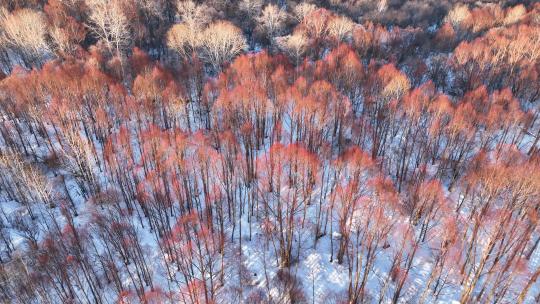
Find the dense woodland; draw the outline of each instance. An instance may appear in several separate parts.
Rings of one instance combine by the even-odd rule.
[[[342,0],[309,1],[225,0],[192,1],[160,0],[1,0],[0,15],[0,303],[350,303],[538,303],[540,299],[540,43],[540,4],[534,1]]]

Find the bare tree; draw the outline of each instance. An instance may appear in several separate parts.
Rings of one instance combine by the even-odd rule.
[[[268,4],[263,10],[261,16],[258,17],[258,21],[259,25],[261,31],[265,33],[268,38],[270,39],[278,35],[283,31],[287,17],[286,12],[273,4]]]
[[[377,6],[378,13],[379,12],[383,12],[387,9],[388,5],[388,0],[379,0]]]
[[[40,169],[33,165],[26,163],[22,156],[12,153],[5,153],[0,158],[0,172],[2,172],[2,185],[10,187],[11,196],[21,202],[25,207],[32,218],[35,218],[30,205],[41,203],[52,206],[54,197],[53,185]]]
[[[352,33],[355,26],[355,23],[347,17],[343,16],[336,16],[331,18],[328,24],[328,28],[329,36],[336,40],[338,42],[344,41],[350,38]]]
[[[469,18],[470,18],[471,14],[468,7],[465,5],[461,4],[454,7],[448,14],[445,19],[445,21],[451,23],[454,27],[458,27],[465,20]]]
[[[214,70],[218,71],[224,63],[229,62],[237,55],[243,51],[247,46],[246,40],[241,30],[230,22],[226,21],[218,21],[211,24],[203,31],[201,41],[201,51],[200,55],[201,59],[211,65]]]
[[[503,23],[506,25],[513,24],[518,22],[526,15],[527,11],[524,5],[522,4],[515,6],[507,9],[505,17]]]
[[[170,28],[167,34],[167,46],[171,49],[179,53],[180,56],[184,58],[189,58],[200,44],[200,32],[185,23],[176,24]]]
[[[190,58],[201,44],[202,42],[202,33],[204,29],[212,19],[213,11],[209,7],[204,4],[199,5],[191,0],[185,1],[180,0],[176,3],[177,13],[181,21],[182,22],[172,26],[167,33],[167,46],[179,53],[180,56],[186,59]]]
[[[284,52],[297,64],[298,64],[301,58],[306,51],[308,44],[308,39],[302,31],[297,31],[291,35],[276,38],[276,43],[279,48]]]
[[[245,14],[251,18],[252,18],[259,15],[263,6],[263,1],[261,0],[241,0],[238,5],[240,10],[245,13]]]
[[[65,143],[66,141],[65,149],[62,154],[62,162],[65,167],[75,178],[79,187],[82,191],[84,196],[87,197],[96,194],[100,192],[99,176],[96,172],[99,166],[94,155],[91,144],[86,138],[77,132],[77,130],[70,129],[65,131],[64,135]]]
[[[73,52],[76,48],[77,44],[83,40],[81,39],[78,41],[74,41],[67,33],[64,29],[58,26],[56,26],[50,29],[50,36],[53,42],[53,49],[58,52],[62,54],[68,54]]]
[[[116,53],[118,56],[131,42],[131,36],[128,18],[126,17],[120,0],[86,0],[86,3],[90,10],[89,15],[89,24],[86,24],[94,34],[103,42],[111,54]]]
[[[82,23],[81,12],[79,8],[84,8],[84,0],[50,0],[44,8],[49,27],[49,33],[51,40],[51,49],[61,57],[68,55],[72,55],[80,48],[80,44],[85,38],[87,33],[87,29]]]
[[[140,7],[144,9],[147,13],[153,16],[155,16],[161,19],[162,18],[164,14],[165,4],[166,0],[136,0],[136,1]]]
[[[9,13],[5,8],[0,8],[0,45],[4,44],[9,48],[11,48],[20,55],[26,66],[30,68],[33,64],[42,65],[44,58],[51,52],[46,42],[47,26],[44,16],[39,12],[28,9],[22,9]]]
[[[204,4],[198,4],[193,1],[189,0],[186,1],[182,0],[178,0],[176,6],[177,12],[182,22],[187,24],[189,28],[196,29],[200,29],[207,25],[207,24],[211,22],[214,12],[211,8]]]
[[[313,4],[303,2],[303,3],[296,5],[293,10],[294,15],[297,21],[300,22],[304,19],[304,17],[310,14],[316,10],[317,10],[317,6]]]

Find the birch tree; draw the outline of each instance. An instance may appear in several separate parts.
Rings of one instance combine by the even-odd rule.
[[[86,0],[86,4],[90,9],[88,18],[90,22],[86,25],[99,40],[103,41],[108,51],[112,54],[119,55],[127,47],[131,44],[131,36],[129,22],[125,14],[120,0]]]

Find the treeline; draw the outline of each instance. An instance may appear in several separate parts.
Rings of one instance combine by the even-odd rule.
[[[307,56],[314,60],[324,54],[325,50],[343,41],[355,44],[363,59],[382,58],[400,62],[421,50],[423,54],[443,49],[449,50],[464,39],[470,40],[494,27],[506,26],[525,18],[535,18],[534,4],[524,1],[512,7],[512,0],[494,4],[468,6],[456,1],[405,1],[401,0],[359,1],[276,1],[254,0],[229,1],[217,0],[198,1],[168,0],[8,0],[3,3],[0,14],[0,69],[9,74],[15,64],[30,68],[34,66],[40,67],[49,59],[82,58],[94,47],[104,51],[111,60],[121,64],[131,55],[134,47],[144,50],[154,59],[159,59],[171,65],[178,61],[177,55],[189,59],[194,51],[208,64],[215,67],[229,61],[243,49],[258,49],[266,47],[273,52],[282,51],[299,60]],[[432,40],[437,27],[440,40],[435,49]],[[387,57],[387,48],[400,48]],[[533,10],[527,13],[526,5]]]
[[[10,73],[0,81],[0,188],[5,199],[0,217],[1,301],[20,303],[137,303],[215,303],[243,299],[248,302],[305,303],[309,298],[293,270],[306,250],[329,238],[330,261],[345,265],[349,279],[346,294],[328,294],[325,302],[351,303],[417,301],[424,303],[440,300],[448,290],[457,294],[461,303],[531,302],[540,270],[533,260],[540,238],[538,220],[540,189],[539,119],[540,7],[455,6],[433,32],[418,28],[386,27],[369,22],[361,25],[331,11],[307,3],[294,6],[296,21],[278,4],[267,4],[251,17],[269,49],[242,54],[253,41],[232,21],[224,21],[227,12],[210,3],[180,2],[175,8],[167,1],[132,1],[138,5],[130,11],[123,1],[50,1],[46,4],[13,3],[0,14],[3,41],[2,60]],[[262,241],[265,286],[251,286],[241,242]],[[417,266],[427,260],[429,267],[419,288]],[[146,15],[158,3],[162,13]],[[383,259],[386,275],[376,274]],[[254,4],[258,1],[239,1],[239,5]],[[26,69],[11,65],[17,59]],[[169,23],[160,22],[168,12]],[[286,29],[297,23],[292,33]]]

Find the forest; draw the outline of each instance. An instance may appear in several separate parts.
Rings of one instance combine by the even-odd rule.
[[[199,304],[260,303],[269,304],[540,303],[540,1],[390,0],[0,0],[0,303],[29,304],[81,303],[96,304]]]

